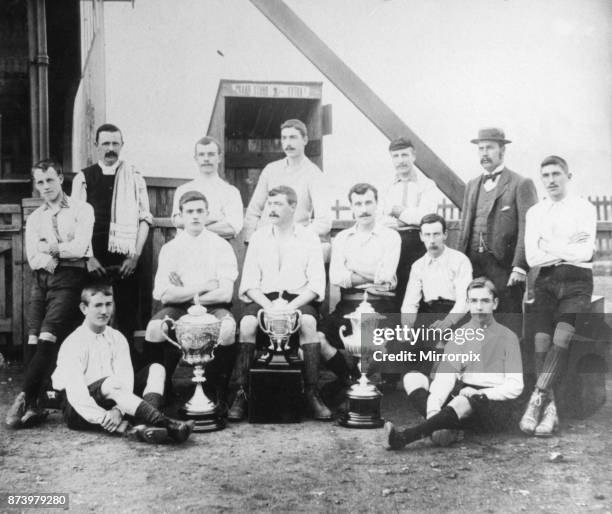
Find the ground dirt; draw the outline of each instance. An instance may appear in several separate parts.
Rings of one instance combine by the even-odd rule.
[[[612,512],[612,375],[607,374],[607,403],[587,420],[563,420],[559,434],[549,439],[535,439],[515,433],[496,435],[465,434],[465,439],[448,448],[435,447],[428,439],[392,453],[382,448],[382,430],[357,430],[309,420],[296,424],[275,425],[231,424],[223,431],[195,435],[183,446],[151,446],[100,433],[80,433],[66,429],[57,410],[42,427],[14,432],[0,427],[0,493],[69,493],[70,510],[76,512],[269,512]],[[416,421],[418,416],[408,408],[401,390],[384,395],[382,409],[383,416],[403,425]],[[10,365],[0,370],[0,412],[3,416],[21,381],[21,367]],[[561,459],[552,463],[551,454],[561,454]],[[612,296],[608,283],[605,291],[608,299]]]

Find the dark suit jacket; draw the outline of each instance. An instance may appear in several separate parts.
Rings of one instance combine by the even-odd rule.
[[[537,202],[537,193],[532,180],[524,177],[504,167],[496,188],[496,196],[487,220],[487,236],[486,245],[501,265],[506,268],[519,267],[527,271],[528,267],[525,256],[525,219],[526,211]],[[483,174],[468,182],[462,208],[462,221],[457,249],[468,254],[470,244],[472,227],[475,215],[478,195],[483,179]]]

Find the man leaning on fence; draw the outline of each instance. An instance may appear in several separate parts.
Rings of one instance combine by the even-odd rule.
[[[62,191],[63,175],[60,165],[50,160],[38,162],[32,169],[34,185],[45,202],[30,215],[26,223],[25,245],[28,262],[34,273],[27,316],[29,337],[28,345],[36,345],[36,352],[27,367],[22,390],[7,413],[6,423],[10,427],[15,428],[31,426],[45,420],[46,414],[38,405],[40,395],[45,391],[55,364],[59,347],[63,340],[78,324],[81,318],[78,307],[80,294],[86,275],[86,259],[91,256],[91,239],[94,222],[94,211],[88,203],[70,198]]]

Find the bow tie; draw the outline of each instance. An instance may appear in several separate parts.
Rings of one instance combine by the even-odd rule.
[[[500,174],[501,176],[502,170],[494,173],[492,173],[484,174],[484,178],[485,182],[489,181],[495,181]]]

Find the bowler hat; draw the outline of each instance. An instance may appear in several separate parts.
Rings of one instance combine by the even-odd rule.
[[[498,142],[502,144],[507,144],[512,142],[509,140],[505,139],[505,134],[503,130],[499,128],[493,127],[488,127],[479,130],[477,139],[471,139],[471,143],[477,144],[481,141],[494,141]]]

